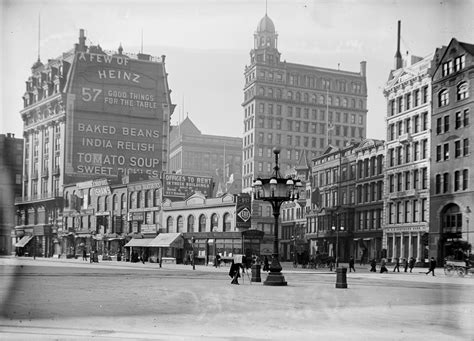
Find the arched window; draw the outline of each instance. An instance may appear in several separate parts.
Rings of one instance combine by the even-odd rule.
[[[296,101],[299,101],[297,102],[301,101],[301,94],[298,92],[296,92]]]
[[[105,211],[109,211],[110,209],[110,196],[106,196],[104,200],[105,200],[105,204],[104,207]]]
[[[177,221],[177,232],[179,233],[184,232],[183,229],[183,218],[182,216],[178,216]]]
[[[311,98],[311,102],[315,104],[316,104],[316,95],[313,94]]]
[[[458,205],[454,204],[450,204],[442,211],[441,216],[442,227],[443,233],[458,233],[462,231],[462,214]]]
[[[194,232],[194,227],[195,219],[193,215],[189,215],[187,219],[187,232]]]
[[[225,213],[223,219],[223,232],[226,232],[231,231],[231,217],[229,213]]]
[[[129,208],[137,208],[137,192],[132,192],[130,195],[130,201]]]
[[[171,216],[170,215],[167,219],[166,228],[166,232],[169,233],[172,231],[173,227],[173,217]]]
[[[121,209],[126,209],[126,195],[124,192],[121,196]]]
[[[113,197],[113,205],[112,210],[115,211],[119,209],[118,195],[116,194],[114,194]]]
[[[201,214],[199,218],[199,232],[205,232],[206,228],[206,216],[203,214]]]
[[[158,189],[157,188],[154,192],[154,206],[158,206],[160,203],[160,190]]]
[[[142,192],[138,192],[136,198],[136,208],[140,208],[142,204]]]
[[[303,100],[305,102],[309,102],[309,95],[306,93],[304,93]]]
[[[218,227],[218,217],[216,213],[215,213],[211,215],[211,231],[217,231]]]
[[[292,100],[293,99],[293,95],[292,91],[288,91],[287,94],[287,99]]]
[[[274,98],[273,97],[273,90],[274,89],[270,88],[268,90],[268,97]]]
[[[98,198],[98,211],[104,211],[105,207],[105,198],[106,197],[102,196]]]
[[[445,106],[449,104],[449,93],[447,89],[444,89],[440,91],[438,95],[439,107],[441,107]]]
[[[340,105],[340,101],[339,97],[336,97],[335,100],[335,104],[333,105],[338,106]]]
[[[457,100],[461,100],[465,99],[469,97],[468,85],[467,82],[463,82],[459,84],[457,88]]]

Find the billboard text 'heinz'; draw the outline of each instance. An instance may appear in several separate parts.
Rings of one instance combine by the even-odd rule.
[[[76,54],[73,80],[71,90],[74,97],[73,118],[67,121],[71,146],[66,160],[68,173],[77,177],[104,176],[115,176],[119,174],[144,173],[158,178],[162,170],[163,138],[165,130],[163,126],[164,116],[164,108],[168,102],[162,63],[133,59],[123,55],[111,55],[80,52]]]

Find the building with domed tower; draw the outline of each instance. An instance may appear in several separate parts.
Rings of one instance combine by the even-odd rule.
[[[170,118],[173,112],[165,67],[165,56],[155,57],[142,53],[135,55],[124,53],[121,45],[117,51],[106,51],[98,45],[87,45],[84,30],[80,29],[78,41],[71,50],[45,63],[38,59],[31,69],[31,75],[26,82],[26,89],[23,97],[24,107],[20,112],[24,125],[23,173],[22,178],[22,195],[15,200],[18,218],[13,242],[21,253],[48,257],[61,251],[57,249],[62,235],[74,235],[76,226],[64,225],[63,203],[78,198],[88,203],[86,191],[78,191],[73,198],[63,198],[63,185],[98,179],[113,181],[125,175],[137,174],[159,179],[162,173],[168,170]],[[84,215],[90,216],[89,207],[78,207],[72,214],[80,221]],[[94,231],[98,226],[97,212],[93,212],[93,219],[89,219],[85,226]]]
[[[243,106],[244,116],[242,189],[245,193],[251,191],[252,181],[259,177],[269,177],[273,168],[273,147],[281,146],[280,165],[283,172],[296,164],[304,151],[310,159],[319,156],[329,144],[340,148],[352,140],[360,140],[366,138],[367,98],[366,73],[366,61],[361,61],[359,71],[347,71],[294,63],[281,59],[278,43],[278,36],[273,22],[266,13],[260,21],[254,34],[254,45],[250,52],[250,63],[245,66],[245,78]],[[259,202],[253,204],[252,227],[271,233],[273,222],[270,205]]]

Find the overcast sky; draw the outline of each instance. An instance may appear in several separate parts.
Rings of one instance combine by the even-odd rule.
[[[265,0],[174,0],[170,1],[150,0],[87,0],[42,0],[1,0],[0,72],[0,133],[12,132],[21,138],[23,125],[19,112],[22,108],[22,97],[30,70],[38,55],[38,17],[41,12],[40,58],[44,62],[72,48],[77,41],[80,27],[85,29],[88,44],[101,44],[103,49],[116,50],[121,43],[125,52],[137,53],[141,46],[141,33],[143,29],[143,52],[157,56],[166,55],[166,65],[173,103],[177,104],[172,123],[187,113],[201,131],[206,134],[242,137],[244,68],[249,62],[249,52],[253,45],[253,35],[259,21],[265,14]],[[362,0],[320,0],[316,1],[268,0],[268,15],[273,21],[279,36],[278,47],[284,61],[333,68],[358,72],[360,61],[367,60],[368,104],[368,137],[384,139],[385,102],[383,88],[392,67],[396,46],[397,20],[402,20],[402,53],[426,56],[442,45],[447,45],[452,37],[465,42],[474,43],[474,1],[403,0],[398,1]]]

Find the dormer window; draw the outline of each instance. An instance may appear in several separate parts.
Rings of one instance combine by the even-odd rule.
[[[442,67],[442,75],[443,77],[448,75],[452,73],[453,71],[453,61],[451,60],[443,64]]]
[[[458,71],[464,68],[465,66],[465,55],[461,55],[463,56],[456,57],[455,60],[455,71]]]

